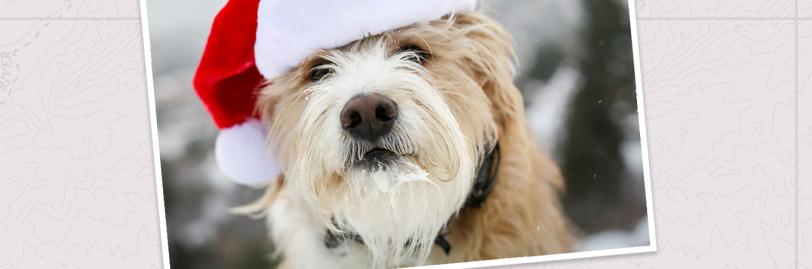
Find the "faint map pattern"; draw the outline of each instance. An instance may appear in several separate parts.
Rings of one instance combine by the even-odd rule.
[[[520,268],[812,268],[812,128],[812,0],[782,1],[754,0],[637,0],[636,6],[643,84],[645,99],[658,252],[654,253],[520,266]]]
[[[0,250],[0,268],[161,268],[160,235],[145,77],[143,45],[137,0],[116,1],[48,0],[28,1],[0,0],[0,129]]]

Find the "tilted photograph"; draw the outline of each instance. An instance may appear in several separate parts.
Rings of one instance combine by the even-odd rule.
[[[617,0],[597,1],[547,0],[521,1],[433,0],[284,1],[280,0],[176,1],[148,0],[149,24],[170,264],[174,268],[389,268],[440,265],[463,268],[655,251],[643,112],[635,57],[634,18],[629,13],[630,2]]]

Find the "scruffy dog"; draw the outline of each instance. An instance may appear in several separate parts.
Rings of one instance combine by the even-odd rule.
[[[512,82],[514,70],[512,40],[499,24],[476,10],[371,36],[336,49],[324,50],[313,54],[293,71],[275,79],[261,90],[258,106],[269,127],[269,143],[276,149],[284,172],[258,203],[241,208],[241,212],[266,213],[273,239],[281,255],[283,268],[382,268],[469,261],[566,252],[571,244],[569,225],[558,203],[563,184],[557,166],[537,151],[526,124],[521,94]]]

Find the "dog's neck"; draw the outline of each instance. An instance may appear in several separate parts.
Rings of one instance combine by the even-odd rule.
[[[492,191],[501,160],[498,140],[491,149],[488,154],[483,157],[478,167],[472,188],[462,208],[480,208]],[[356,234],[344,232],[340,235],[337,235],[328,229],[323,240],[326,248],[336,248],[342,241],[351,240],[363,244],[362,239]],[[447,254],[449,254],[452,246],[445,238],[445,232],[441,231],[435,239],[434,243],[443,250]],[[455,215],[451,215],[447,223],[451,223]]]

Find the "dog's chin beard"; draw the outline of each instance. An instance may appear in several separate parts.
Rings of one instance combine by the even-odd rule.
[[[442,192],[436,184],[429,179],[429,174],[408,158],[400,157],[390,151],[382,149],[373,149],[366,154],[364,159],[348,171],[343,180],[343,193],[336,195],[331,203],[331,223],[327,228],[339,235],[348,233],[357,234],[370,253],[375,268],[403,266],[424,260],[428,255],[437,233],[449,216],[444,201]],[[381,165],[376,169],[369,169],[370,165]]]
[[[454,144],[450,141],[440,147],[451,151],[438,151],[433,143],[423,144],[419,141],[445,141],[410,135],[404,126],[396,125],[392,133],[375,142],[347,141],[345,165],[334,172],[339,178],[338,184],[320,196],[321,205],[325,206],[324,224],[336,235],[357,235],[371,258],[373,268],[385,268],[420,265],[426,262],[437,236],[449,219],[458,209],[468,190],[465,186],[471,165],[455,166],[455,161],[467,162],[463,144]],[[443,137],[458,137],[462,135],[456,134]],[[349,244],[356,244],[350,240]]]
[[[354,141],[348,143],[345,149],[334,153],[346,158],[330,163],[331,159],[321,155],[317,160],[332,164],[315,166],[331,168],[313,176],[330,175],[328,180],[312,180],[308,181],[291,179],[291,184],[296,188],[314,186],[303,190],[300,194],[311,194],[314,207],[312,212],[318,212],[319,224],[340,237],[352,235],[361,241],[373,268],[385,268],[420,265],[427,261],[436,238],[449,219],[460,207],[470,189],[470,178],[474,168],[467,157],[472,155],[465,148],[462,140],[448,140],[409,136],[399,129],[401,137],[390,135],[374,143]],[[307,173],[315,171],[304,167],[299,171]],[[443,137],[461,137],[457,132]],[[358,244],[353,240],[345,240],[344,244]],[[434,141],[444,141],[443,145],[435,146]]]

